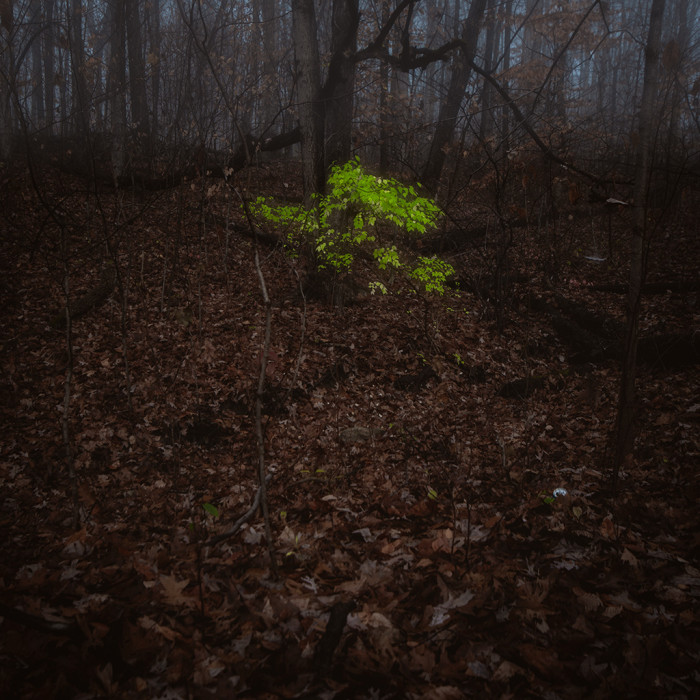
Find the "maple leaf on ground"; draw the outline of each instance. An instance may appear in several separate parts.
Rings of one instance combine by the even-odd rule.
[[[189,583],[189,579],[179,581],[175,578],[167,575],[160,575],[159,580],[163,587],[165,600],[170,604],[175,606],[184,605],[193,607],[196,603],[192,595],[187,595],[182,592]]]

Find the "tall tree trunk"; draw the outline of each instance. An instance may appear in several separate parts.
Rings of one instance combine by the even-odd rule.
[[[436,191],[445,161],[446,152],[453,137],[460,108],[471,72],[470,64],[474,58],[477,46],[481,22],[484,14],[487,0],[472,0],[467,17],[462,24],[461,38],[463,43],[460,52],[454,57],[454,65],[446,97],[441,107],[436,130],[433,137],[427,161],[422,174],[422,183],[431,190]]]
[[[379,168],[382,173],[389,173],[392,147],[392,132],[395,122],[394,96],[390,93],[394,82],[392,69],[391,76],[388,62],[384,60],[379,62],[379,112],[378,116],[379,124]],[[385,0],[381,5],[381,26],[385,26],[390,14],[389,3]]]
[[[88,137],[90,126],[90,117],[86,76],[85,52],[83,32],[83,9],[81,0],[72,0],[68,9],[69,19],[71,59],[71,111],[73,119],[72,127],[74,135],[84,139]]]
[[[512,38],[511,31],[512,9],[512,0],[506,0],[504,17],[503,21],[504,43],[503,63],[502,70],[503,74],[507,76],[510,70],[511,54],[511,44]],[[507,154],[510,149],[510,129],[509,112],[508,108],[503,106],[501,116],[501,139],[500,150],[503,155]],[[508,93],[510,89],[509,80],[504,77],[503,86]]]
[[[146,139],[149,133],[145,67],[139,8],[139,3],[135,0],[125,0],[125,13],[128,54],[131,120],[138,139]]]
[[[54,0],[44,0],[43,6],[44,24],[42,35],[43,73],[44,102],[46,113],[46,126],[49,132],[52,132],[55,119],[54,111],[55,101],[55,93],[54,89],[55,79],[54,59],[55,43],[55,36],[53,24]]]
[[[495,120],[495,115],[492,110],[493,86],[487,81],[483,81],[480,116],[479,138],[483,145],[493,135]],[[488,0],[488,15],[484,53],[485,60],[484,69],[488,72],[492,71],[497,57],[498,47],[498,42],[496,38],[496,20],[494,10],[494,0]]]
[[[676,7],[676,14],[675,23],[678,28],[677,39],[668,43],[664,52],[663,61],[665,68],[674,74],[673,81],[673,87],[671,95],[671,106],[666,153],[667,166],[672,167],[678,164],[678,158],[682,159],[684,150],[681,141],[678,137],[680,132],[681,105],[684,98],[684,91],[681,84],[682,77],[681,73],[684,58],[688,49],[689,40],[688,11],[688,0],[678,0]]]
[[[269,137],[279,133],[279,125],[269,130],[277,114],[279,102],[279,80],[277,66],[277,59],[280,53],[278,45],[277,33],[277,5],[276,0],[261,0],[262,38],[264,75],[263,79],[264,89],[262,97],[262,113],[261,126]]]
[[[389,67],[387,61],[382,61],[379,66],[379,113],[378,117],[379,121],[379,167],[381,172],[387,174],[389,171],[391,146],[390,139],[390,128],[392,121],[390,115],[389,92]]]
[[[394,165],[405,161],[407,149],[405,135],[406,115],[409,108],[409,87],[408,72],[403,70],[398,66],[394,64],[390,68],[388,125],[385,125],[388,137],[390,156]],[[396,51],[402,50],[397,47]]]
[[[296,63],[296,87],[301,136],[304,188],[306,199],[316,192],[322,192],[325,186],[324,131],[324,117],[321,96],[321,79],[314,0],[292,0],[293,28],[293,39]]]
[[[1,0],[0,5],[0,42],[6,50],[0,51],[0,160],[7,161],[11,157],[12,134],[11,81],[14,73],[12,43],[13,19],[13,9],[11,0]]]
[[[653,137],[658,121],[659,59],[665,0],[652,0],[650,23],[645,54],[644,80],[639,118],[639,143],[636,156],[636,169],[634,189],[634,216],[629,283],[625,344],[616,422],[615,453],[612,478],[615,488],[620,467],[633,450],[634,436],[633,426],[635,413],[635,380],[641,293],[645,272],[646,253],[649,240],[649,233],[646,212],[652,166],[653,148]]]
[[[325,106],[325,164],[327,168],[336,163],[340,164],[349,160],[352,152],[352,142],[351,137],[354,100],[355,66],[353,56],[356,50],[356,42],[359,19],[357,0],[334,0],[332,11],[332,24],[331,61],[329,68]]]
[[[65,50],[60,46],[57,53],[58,60],[57,81],[59,89],[59,122],[60,136],[64,138],[68,137],[71,131],[71,126],[69,122],[69,117],[71,106],[69,99],[70,96],[68,87],[70,83],[67,77],[70,75],[71,65],[71,55],[70,50]]]
[[[126,35],[125,27],[124,4],[121,0],[113,0],[111,4],[111,27],[110,58],[108,78],[108,85],[110,93],[112,151],[111,155],[113,175],[115,180],[123,175],[126,167],[126,59],[125,51]]]
[[[31,70],[32,92],[31,109],[32,121],[35,128],[43,127],[45,120],[45,108],[44,101],[41,41],[42,37],[39,27],[41,26],[41,0],[31,0],[30,5],[30,23],[35,32],[31,48]]]
[[[160,46],[161,42],[160,19],[160,0],[152,0],[150,3],[146,3],[145,10],[150,20],[148,24],[150,31],[150,56],[149,60],[151,67],[151,93],[152,115],[150,122],[151,131],[149,140],[152,148],[155,147],[158,137],[159,125],[159,121],[158,117],[159,113],[161,70]]]

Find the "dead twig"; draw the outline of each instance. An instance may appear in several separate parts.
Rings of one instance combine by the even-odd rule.
[[[263,489],[260,485],[257,490],[252,504],[248,510],[236,521],[230,529],[225,532],[211,538],[206,542],[206,546],[213,546],[237,534],[241,527],[251,519],[259,509],[263,493]],[[267,483],[271,479],[271,475],[266,475]]]

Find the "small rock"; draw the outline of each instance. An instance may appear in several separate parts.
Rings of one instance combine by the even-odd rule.
[[[360,426],[352,426],[341,431],[339,437],[340,441],[345,444],[353,444],[365,442],[382,434],[383,430],[379,428]]]

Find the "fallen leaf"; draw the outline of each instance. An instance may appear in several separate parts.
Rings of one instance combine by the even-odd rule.
[[[166,575],[160,575],[159,580],[164,590],[164,596],[167,602],[172,605],[192,605],[194,602],[192,596],[183,594],[183,591],[189,583],[189,579],[179,581],[173,577]]]

